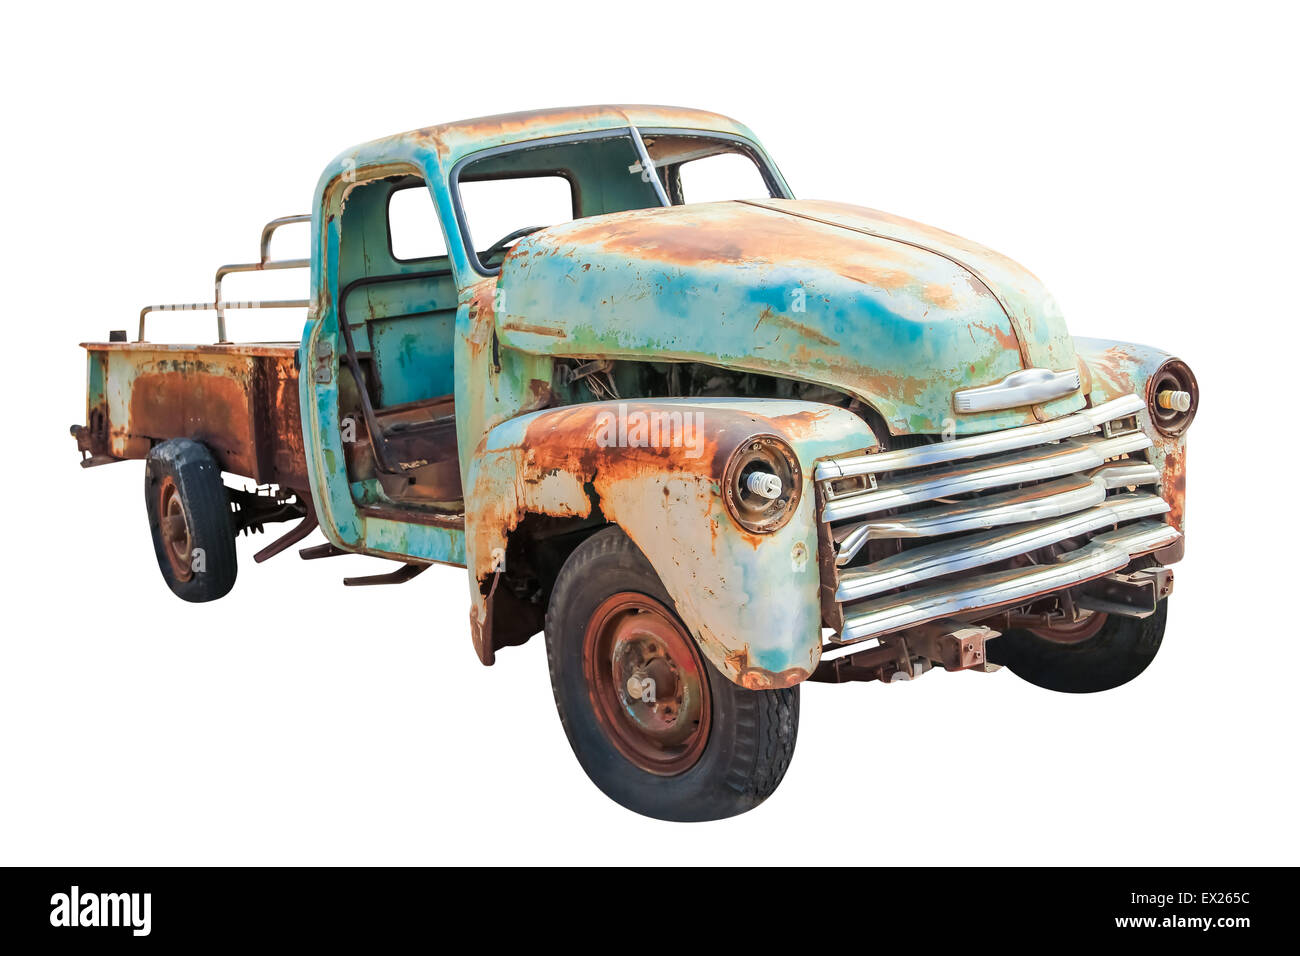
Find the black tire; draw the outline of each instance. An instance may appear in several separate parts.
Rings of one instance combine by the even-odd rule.
[[[626,808],[650,817],[672,821],[699,821],[726,818],[754,808],[774,791],[788,768],[796,742],[799,708],[799,689],[749,690],[732,683],[700,656],[700,672],[707,682],[708,728],[693,766],[671,775],[648,772],[621,752],[599,717],[584,666],[584,645],[590,620],[613,595],[634,592],[660,603],[685,634],[672,602],[647,559],[620,529],[608,527],[584,541],[564,563],[552,593],[546,617],[545,636],[552,686],[559,714],[572,748],[586,774],[607,796]]]
[[[1118,687],[1136,678],[1150,665],[1161,645],[1166,622],[1168,600],[1161,600],[1153,614],[1141,619],[1110,614],[1095,635],[1076,643],[1055,642],[1025,630],[1010,630],[987,644],[990,662],[1005,665],[1020,678],[1045,689],[1070,693],[1093,693]]]
[[[184,600],[197,603],[215,600],[230,592],[237,576],[237,561],[231,508],[219,467],[204,444],[188,439],[170,439],[154,447],[146,458],[145,491],[148,519],[160,570],[170,590]],[[183,537],[176,531],[178,518],[183,519]]]

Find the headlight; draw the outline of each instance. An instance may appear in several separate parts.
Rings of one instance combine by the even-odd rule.
[[[765,435],[749,439],[732,455],[724,475],[724,494],[728,509],[736,522],[749,531],[763,533],[775,531],[786,524],[795,511],[801,495],[802,477],[798,460],[789,445],[777,436]]]
[[[1195,416],[1199,399],[1199,391],[1195,377],[1185,362],[1171,358],[1161,365],[1148,381],[1146,398],[1153,422],[1158,430],[1165,435],[1176,436],[1185,431]]]

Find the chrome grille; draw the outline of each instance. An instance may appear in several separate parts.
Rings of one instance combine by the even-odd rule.
[[[1152,440],[1139,430],[1136,415],[1145,405],[1138,395],[1130,395],[1050,422],[888,452],[822,460],[816,467],[824,545],[823,573],[842,618],[838,642],[849,643],[953,614],[1022,603],[1125,567],[1133,558],[1174,542],[1180,533],[1159,519],[1170,507],[1156,492],[1161,474],[1142,457]],[[897,538],[899,549],[870,561],[870,542]]]

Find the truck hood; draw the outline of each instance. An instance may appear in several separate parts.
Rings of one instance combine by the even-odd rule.
[[[653,208],[586,218],[538,231],[515,245],[504,262],[499,282],[497,334],[505,347],[558,356],[691,361],[817,383],[855,395],[878,410],[894,433],[981,432],[1049,418],[1083,407],[1079,391],[1040,406],[967,414],[954,412],[955,389],[993,384],[1024,368],[1074,370],[1078,363],[1062,315],[1049,293],[1029,271],[996,252],[941,230],[863,207],[821,201],[761,200]]]

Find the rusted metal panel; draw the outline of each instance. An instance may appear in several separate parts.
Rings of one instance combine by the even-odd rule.
[[[330,291],[322,286],[330,276],[326,266],[331,211],[321,214],[328,204],[327,191],[355,182],[361,170],[405,168],[422,176],[427,182],[448,237],[450,259],[464,291],[477,277],[457,236],[455,206],[447,183],[454,164],[471,155],[504,145],[554,137],[636,127],[712,131],[743,138],[771,168],[781,190],[788,195],[788,187],[753,133],[741,123],[722,115],[706,111],[664,106],[605,105],[533,111],[480,118],[422,128],[358,145],[340,154],[328,165],[318,180],[314,205],[312,267],[313,300],[323,316],[330,305]]]
[[[258,464],[258,479],[264,483],[273,483],[304,492],[308,486],[296,363],[293,352],[287,355],[252,357],[252,386],[251,403]]]
[[[773,200],[755,205],[902,244],[948,259],[964,273],[971,288],[994,299],[1010,326],[1023,367],[1074,371],[1075,355],[1060,307],[1042,283],[1024,266],[999,253],[955,234],[886,212],[833,202],[813,200],[800,202]]]
[[[905,633],[882,637],[878,646],[822,661],[810,679],[818,682],[835,683],[876,680],[888,683],[914,679],[936,665],[950,671],[969,670],[980,672],[996,671],[998,667],[987,662],[986,643],[1001,635],[988,627],[947,620],[920,625]]]
[[[494,452],[484,440],[553,413],[535,411],[573,399],[553,391],[557,359],[695,362],[824,385],[854,397],[897,436],[979,434],[1057,418],[1082,408],[1092,385],[1056,304],[1035,277],[1012,261],[961,238],[883,213],[844,205],[779,200],[649,209],[593,216],[543,230],[520,242],[507,257],[499,280],[474,272],[461,242],[448,177],[453,164],[482,149],[553,136],[636,125],[716,130],[753,138],[741,125],[688,111],[595,107],[495,117],[432,128],[363,145],[340,156],[320,180],[313,255],[319,323],[304,341],[304,355],[338,334],[330,281],[338,265],[338,203],[362,170],[391,171],[404,164],[422,171],[443,221],[461,296],[456,321],[456,413],[466,500],[466,538],[458,542],[408,530],[400,544],[410,553],[459,552],[471,569],[477,627],[486,619],[484,560],[493,552],[481,529],[504,538],[530,508],[547,515],[590,516],[597,484],[609,481],[629,489],[629,501],[681,500],[677,511],[709,517],[698,474],[664,458],[633,477],[625,471],[632,457],[605,452],[603,469],[566,459],[550,436],[518,436]],[[338,410],[334,393],[303,380],[317,492],[334,512],[326,532],[349,548],[383,547],[339,480],[344,452],[336,444]],[[1025,369],[1079,373],[1080,388],[1038,405],[963,414],[953,404],[956,390],[996,384]],[[663,545],[662,522],[632,538],[645,549],[659,549],[653,564],[670,578],[694,546],[688,536]],[[714,639],[713,659],[739,650],[733,615],[721,614],[731,645]],[[809,537],[812,565],[828,563],[828,542]],[[835,626],[838,607],[822,582],[826,623]],[[605,499],[619,511],[620,490],[607,486],[599,507],[606,520]],[[825,449],[838,455],[874,443],[855,436],[854,444]],[[691,629],[707,643],[698,610]],[[624,503],[629,523],[644,510]],[[739,676],[735,653],[723,672]],[[483,474],[494,494],[475,490]],[[683,585],[681,604],[697,600]]]
[[[275,342],[210,344],[198,343],[194,344],[121,342],[83,342],[80,346],[94,353],[130,352],[135,353],[178,353],[182,355],[267,357],[279,360],[286,359],[292,364],[297,346],[297,342]]]
[[[1059,309],[1035,277],[1008,259],[947,233],[874,211],[846,205],[774,200],[760,204],[731,202],[638,210],[577,220],[537,232],[519,242],[505,261],[500,281],[505,307],[497,322],[501,344],[530,352],[560,356],[645,357],[702,362],[825,384],[855,396],[879,411],[893,433],[965,434],[1010,427],[1078,410],[1084,402],[1079,389],[1042,405],[962,415],[954,410],[953,393],[963,386],[993,384],[1028,366],[1074,373],[1077,361]]]
[[[107,454],[117,458],[143,458],[154,444],[175,437],[191,437],[206,444],[223,470],[264,483],[306,492],[307,481],[293,346],[219,347],[185,347],[116,343],[85,345],[93,367],[102,367],[103,396],[100,402],[107,421]]]
[[[1142,430],[1152,438],[1153,446],[1147,453],[1150,460],[1161,472],[1160,493],[1170,506],[1166,521],[1185,534],[1186,526],[1186,500],[1187,433],[1169,434],[1156,427],[1149,410],[1153,396],[1149,395],[1153,375],[1175,356],[1160,350],[1136,344],[1089,338],[1075,338],[1076,347],[1091,376],[1093,404],[1099,404],[1119,395],[1135,393],[1148,399],[1148,408],[1137,414]],[[1184,543],[1179,541],[1177,555],[1181,556]],[[1176,560],[1171,553],[1165,560]]]
[[[509,535],[529,513],[583,519],[598,510],[603,519],[621,527],[650,560],[706,656],[725,675],[748,688],[787,687],[808,677],[820,655],[821,610],[815,499],[811,486],[812,464],[833,449],[874,447],[875,440],[863,420],[846,410],[813,403],[764,400],[596,402],[527,414],[491,429],[476,451],[469,472],[466,524],[476,612],[481,623],[488,589]],[[732,518],[723,499],[722,476],[733,454],[756,436],[771,434],[785,439],[801,461],[804,485],[794,518],[772,533],[748,532]],[[611,445],[612,429],[620,422],[644,423],[650,429],[655,421],[683,424],[690,441],[654,440],[647,430],[644,444],[635,436]]]
[[[493,591],[501,580],[499,558],[530,519],[618,524],[650,560],[706,656],[729,678],[750,688],[790,686],[817,670],[823,626],[844,627],[835,581],[848,558],[824,517],[827,492],[813,477],[819,461],[903,450],[1053,421],[1127,394],[1148,400],[1133,420],[1155,444],[1140,450],[1157,470],[1169,525],[1184,528],[1186,436],[1149,411],[1171,357],[1145,347],[1072,338],[1052,297],[1025,268],[970,241],[887,213],[838,203],[796,201],[748,128],[714,113],[655,106],[593,106],[495,116],[426,128],[361,145],[336,157],[319,180],[313,209],[310,314],[301,345],[88,345],[87,425],[73,429],[88,463],[145,455],[155,442],[184,435],[206,443],[225,470],[302,492],[333,549],[394,557],[413,570],[438,562],[468,566],[479,653],[489,662],[493,644],[519,641],[535,623],[536,597]],[[564,136],[610,143],[604,131],[627,136],[650,179],[628,192],[630,166],[615,164],[609,192],[666,205],[627,211],[631,200],[534,233],[508,251],[499,277],[489,276],[459,228],[454,168],[498,147]],[[651,171],[647,142],[664,131],[709,131],[739,140],[768,166],[772,199],[668,207],[668,190]],[[803,471],[791,521],[765,534],[746,529],[727,508],[724,474],[734,455],[763,435],[785,440]],[[763,379],[787,390],[752,390],[722,398],[594,400],[561,374],[582,367],[625,365],[673,364]],[[440,271],[384,258],[388,222],[348,244],[343,223],[372,209],[386,213],[388,192],[363,193],[369,183],[406,186],[426,183],[449,245]],[[700,444],[601,442],[598,432],[609,415],[696,416]],[[408,476],[355,467],[391,444],[404,467],[447,466],[420,509],[402,513],[385,494]],[[906,643],[886,644],[877,656],[845,665],[887,676],[912,671]],[[370,324],[345,319],[349,289],[402,276],[413,285],[389,296],[366,285]],[[975,666],[975,648],[920,636],[926,658],[950,666]],[[1041,497],[1033,490],[1020,499],[954,505],[964,520],[983,520]],[[346,438],[347,388],[363,398],[364,432]],[[1057,492],[1060,499],[1118,490],[1091,476]],[[424,431],[395,427],[393,404],[409,402]],[[270,263],[267,231],[258,263],[219,270],[301,266],[305,260]],[[454,426],[432,399],[454,382]],[[815,402],[752,398],[760,394],[811,396],[793,385],[816,387]],[[444,456],[425,456],[420,443],[437,430]],[[513,618],[491,640],[493,607]],[[893,527],[915,530],[931,518],[913,514]],[[997,542],[978,542],[970,557],[994,554]],[[996,579],[1033,565],[991,568]],[[436,333],[439,347],[411,348]],[[465,500],[455,500],[457,466]]]
[[[754,137],[741,123],[720,114],[701,110],[664,106],[597,105],[571,108],[527,111],[471,119],[424,128],[389,138],[431,144],[448,167],[468,154],[501,145],[561,135],[635,126],[646,128],[666,127],[726,132],[748,138]]]
[[[110,454],[107,391],[107,356],[101,352],[89,351],[87,355],[87,385],[86,424],[72,426],[71,433],[77,441],[78,449],[83,455],[82,466],[88,467],[117,460]]]

